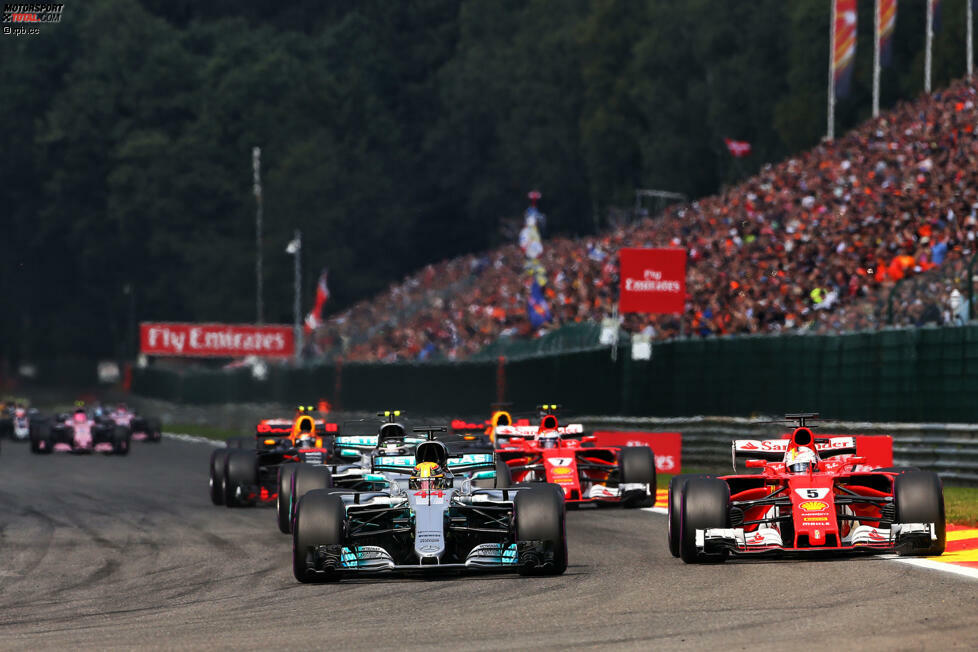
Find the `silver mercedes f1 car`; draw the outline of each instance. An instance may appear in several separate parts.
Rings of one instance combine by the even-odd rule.
[[[558,575],[568,567],[563,493],[545,482],[500,489],[475,487],[473,477],[482,470],[495,471],[493,453],[451,455],[443,442],[431,439],[418,445],[413,455],[377,456],[372,459],[372,472],[387,478],[385,490],[360,491],[338,488],[310,490],[297,504],[293,526],[293,572],[299,582],[333,581],[365,573],[392,572],[472,571],[508,571],[528,575]]]

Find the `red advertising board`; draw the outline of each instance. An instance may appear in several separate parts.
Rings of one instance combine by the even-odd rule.
[[[147,355],[197,357],[242,357],[252,355],[263,357],[289,357],[295,354],[294,332],[292,326],[272,325],[263,326],[249,325],[178,323],[140,323],[140,352]]]
[[[681,314],[684,310],[686,293],[686,249],[658,249],[624,248],[619,251],[620,261],[620,288],[619,311],[625,313]]]
[[[662,473],[677,474],[681,472],[681,433],[625,432],[598,431],[593,433],[596,438],[596,445],[621,447],[632,446],[649,446],[654,453],[657,472]]]

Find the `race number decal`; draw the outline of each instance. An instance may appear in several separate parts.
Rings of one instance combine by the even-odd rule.
[[[830,490],[829,488],[808,488],[806,489],[795,489],[796,493],[803,499],[824,499]]]

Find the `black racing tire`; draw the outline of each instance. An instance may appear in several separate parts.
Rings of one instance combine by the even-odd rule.
[[[162,438],[162,422],[158,419],[147,419],[148,429],[148,441],[155,443],[159,443]]]
[[[534,489],[544,487],[549,488],[559,498],[564,502],[565,495],[563,489],[558,484],[540,481],[536,481],[532,482],[513,483],[509,488],[518,489]]]
[[[291,498],[288,509],[290,528],[293,521],[297,504],[308,492],[319,489],[328,489],[332,487],[332,480],[330,470],[325,467],[301,463],[296,465],[292,474],[291,485]]]
[[[115,426],[112,431],[112,453],[116,455],[120,455],[124,456],[129,454],[131,443],[131,431],[128,427],[120,426]]]
[[[53,443],[52,430],[49,422],[40,423],[36,428],[32,428],[30,435],[30,449],[33,454],[50,454],[53,449]]]
[[[722,480],[711,478],[694,478],[687,481],[682,496],[680,518],[680,556],[685,563],[697,563],[726,560],[727,553],[708,555],[697,550],[695,541],[696,529],[723,528],[728,527],[730,498],[729,485]]]
[[[554,490],[542,485],[520,491],[514,498],[514,516],[516,524],[516,537],[517,543],[521,541],[542,541],[550,543],[555,553],[552,565],[540,567],[535,564],[519,563],[519,574],[524,575],[559,575],[564,573],[568,564],[565,505],[562,492],[558,495]]]
[[[276,518],[279,531],[288,535],[291,531],[291,520],[290,515],[292,491],[292,477],[297,464],[293,463],[286,463],[279,466],[277,476]]]
[[[245,449],[255,449],[255,441],[249,437],[236,436],[227,438],[226,442],[226,446],[230,448]]]
[[[699,478],[713,478],[714,476],[707,474],[679,474],[670,479],[668,490],[668,510],[667,533],[670,553],[675,557],[680,557],[680,518],[682,494],[686,484],[690,479]]]
[[[214,505],[224,505],[224,475],[225,459],[230,449],[225,448],[217,448],[211,452],[209,467],[209,489],[211,501]]]
[[[239,487],[258,485],[256,457],[255,452],[231,448],[226,454],[224,468],[224,503],[227,508],[245,506],[249,501],[237,499],[237,491]]]
[[[494,488],[508,488],[513,485],[512,477],[509,465],[504,460],[497,459],[495,462],[495,469]]]
[[[646,484],[650,487],[648,495],[628,496],[623,496],[622,506],[627,508],[650,507],[654,505],[656,492],[656,470],[654,452],[647,446],[635,446],[620,449],[618,461],[619,469],[619,483],[624,484]]]
[[[934,523],[937,539],[928,546],[923,546],[900,552],[904,555],[915,556],[937,556],[943,554],[946,546],[946,528],[945,507],[942,481],[935,472],[918,470],[902,473],[894,479],[894,501],[896,508],[896,523]]]
[[[345,531],[346,513],[344,504],[340,496],[327,490],[312,490],[300,499],[296,507],[293,528],[293,572],[296,579],[303,583],[322,581],[335,581],[340,578],[333,572],[311,572],[308,567],[309,557],[319,545],[343,545],[345,541]]]

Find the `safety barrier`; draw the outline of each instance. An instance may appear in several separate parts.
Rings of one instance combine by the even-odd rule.
[[[855,421],[819,421],[818,431],[836,434],[889,435],[893,437],[894,466],[913,466],[938,472],[944,479],[978,484],[978,424],[916,423],[874,423]],[[715,417],[669,418],[587,416],[576,418],[590,430],[681,431],[683,467],[728,472],[731,468],[730,444],[733,439],[752,439],[775,438],[787,431],[785,424],[773,424],[763,418]]]
[[[271,366],[266,380],[255,380],[247,369],[220,371],[141,369],[134,372],[133,387],[137,394],[190,404],[297,401],[324,398],[349,410],[368,410],[384,404],[427,412],[485,413],[492,402],[507,401],[526,409],[542,401],[556,401],[580,413],[661,416],[781,414],[812,409],[837,419],[896,422],[978,423],[978,326],[959,327],[900,329],[844,335],[749,336],[678,340],[654,344],[651,360],[632,360],[625,346],[614,359],[607,348],[526,357],[476,361],[380,364],[354,363],[301,367]]]

